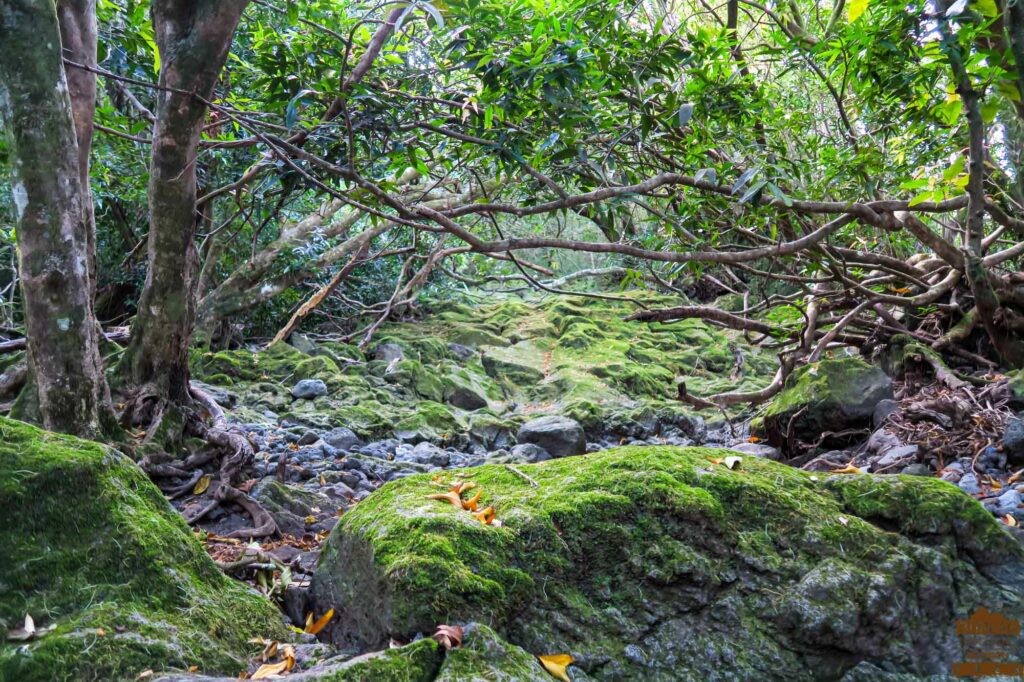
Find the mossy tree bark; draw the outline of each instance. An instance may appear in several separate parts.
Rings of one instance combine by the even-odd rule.
[[[9,0],[0,14],[0,35],[4,35],[4,48],[0,53],[0,115],[9,136],[12,156],[12,188],[17,221],[17,237],[28,341],[28,352],[42,422],[47,429],[88,436],[99,435],[110,402],[102,369],[92,297],[90,246],[93,232],[92,209],[87,186],[87,149],[82,151],[75,122],[90,120],[95,94],[77,77],[71,91],[62,60],[62,37],[53,0]],[[62,7],[82,20],[73,34],[81,41],[70,48],[73,54],[95,49],[95,27],[72,1]],[[91,140],[91,132],[79,127],[78,132]],[[81,96],[74,107],[72,99]]]
[[[204,0],[198,3],[181,0],[155,0],[152,10],[155,35],[162,62],[151,157],[149,189],[150,227],[148,242],[148,272],[132,331],[131,342],[122,361],[122,370],[131,384],[145,387],[145,394],[180,403],[189,400],[188,349],[194,323],[197,268],[196,235],[196,154],[209,99],[222,70],[234,31],[249,0]]]

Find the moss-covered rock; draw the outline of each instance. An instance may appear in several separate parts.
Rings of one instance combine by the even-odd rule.
[[[855,357],[821,360],[797,369],[787,379],[783,388],[761,414],[759,421],[752,425],[752,431],[776,446],[787,446],[791,437],[811,442],[834,442],[842,436],[828,437],[828,433],[837,434],[845,430],[870,426],[874,409],[880,400],[894,397],[891,380],[881,369]]]
[[[756,679],[835,680],[863,660],[913,675],[944,673],[961,654],[953,623],[982,605],[1016,619],[1024,616],[1024,550],[976,502],[945,482],[908,477],[818,476],[748,456],[735,471],[709,461],[723,452],[696,448],[626,448],[511,468],[491,464],[438,478],[422,474],[388,484],[343,517],[327,544],[312,587],[318,611],[332,606],[340,612],[330,636],[337,643],[379,646],[393,636],[408,638],[442,623],[486,621],[510,642],[532,653],[569,652],[594,679]],[[469,513],[426,497],[461,477],[477,482],[484,504],[496,506],[501,527],[483,525]]]
[[[433,639],[423,639],[408,645],[370,653],[339,662],[329,660],[306,671],[290,673],[286,679],[290,682],[431,682],[435,679],[445,654]],[[181,674],[161,677],[153,682],[235,682],[238,677],[216,677]]]
[[[465,628],[463,646],[449,651],[435,682],[524,682],[550,679],[539,663],[536,657],[517,646],[502,640],[490,627],[477,623],[471,623]]]
[[[264,597],[221,574],[187,526],[137,466],[126,457],[102,445],[47,432],[0,417],[0,589],[0,632],[20,624],[28,613],[40,627],[56,626],[50,634],[25,644],[0,641],[0,679],[24,682],[134,679],[142,670],[185,669],[195,664],[200,670],[236,674],[252,654],[251,636],[284,637],[280,614]]]

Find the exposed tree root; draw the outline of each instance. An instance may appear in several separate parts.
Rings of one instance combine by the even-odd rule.
[[[185,481],[162,488],[171,500],[190,494],[204,475],[203,467],[214,460],[219,460],[218,471],[208,490],[208,502],[201,509],[184,515],[189,525],[194,525],[223,504],[232,503],[240,507],[253,518],[253,527],[233,531],[224,537],[247,538],[267,537],[278,532],[275,520],[255,499],[233,486],[239,475],[253,462],[254,450],[246,436],[227,422],[223,411],[207,393],[195,387],[190,387],[191,404],[179,406],[159,397],[155,391],[141,390],[127,403],[122,419],[128,427],[148,424],[143,443],[156,443],[162,446],[177,443],[186,433],[206,440],[210,447],[175,461],[161,449],[146,455],[141,462],[142,468],[153,478],[173,478]]]

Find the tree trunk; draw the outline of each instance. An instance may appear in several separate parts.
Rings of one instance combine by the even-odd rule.
[[[122,360],[122,370],[133,385],[145,387],[148,394],[178,402],[187,402],[189,387],[188,350],[194,323],[197,265],[195,238],[198,217],[196,213],[196,153],[207,108],[200,98],[209,100],[224,65],[235,29],[249,0],[205,0],[197,3],[180,0],[153,0],[152,13],[156,40],[161,57],[160,90],[151,153],[149,192],[150,226],[148,241],[148,272],[132,330],[131,343]]]
[[[48,429],[88,436],[100,435],[108,397],[100,356],[91,291],[89,248],[93,214],[87,186],[87,159],[82,153],[76,134],[76,120],[62,59],[61,35],[53,0],[7,0],[0,15],[0,33],[3,37],[3,48],[0,52],[0,116],[9,135],[13,163],[11,183],[17,221],[17,237],[28,341],[28,353],[43,425]],[[90,118],[86,111],[96,96],[76,80],[76,94],[83,93],[78,112]],[[86,52],[90,41],[95,54],[95,32],[80,32]]]

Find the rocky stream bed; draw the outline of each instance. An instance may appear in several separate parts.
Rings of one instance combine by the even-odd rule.
[[[14,629],[28,613],[49,633],[20,642],[0,642],[1,680],[228,679],[284,659],[285,642],[294,656],[287,680],[551,680],[536,655],[570,654],[572,680],[941,680],[964,655],[954,624],[982,606],[1016,620],[1024,616],[1024,552],[1016,522],[1024,519],[1017,479],[1024,460],[1024,376],[980,382],[950,373],[926,350],[907,342],[876,358],[835,357],[798,369],[778,396],[757,413],[697,413],[675,398],[680,380],[693,395],[768,385],[777,361],[736,337],[695,321],[651,325],[622,322],[626,306],[597,300],[524,302],[512,299],[479,306],[436,305],[420,320],[383,326],[367,352],[330,339],[293,335],[288,345],[194,354],[195,385],[214,398],[258,451],[244,488],[273,516],[278,532],[253,544],[226,536],[253,523],[242,510],[222,506],[190,529],[128,457],[104,446],[57,436],[0,417],[0,603],[0,626]],[[205,504],[214,468],[171,503],[185,513]],[[463,646],[448,650],[429,636],[443,623],[464,627]],[[316,637],[287,630],[280,611],[298,628],[331,609],[333,615]],[[167,445],[148,443],[133,448],[136,459]],[[258,654],[270,641],[280,643],[264,662]],[[1015,641],[1013,654],[1024,660],[1024,642]],[[210,556],[238,580],[227,579]]]

